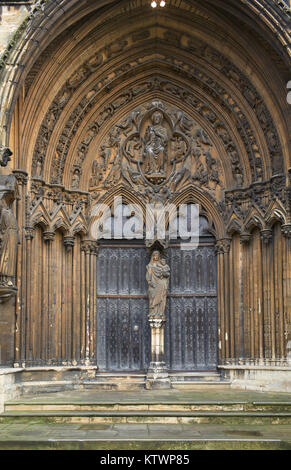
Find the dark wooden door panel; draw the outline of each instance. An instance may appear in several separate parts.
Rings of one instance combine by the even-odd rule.
[[[116,247],[103,247],[100,251],[98,259],[97,304],[98,309],[97,328],[97,348],[98,364],[101,370],[113,371],[145,370],[150,364],[150,329],[147,318],[148,309],[147,286],[145,279],[147,265],[149,257],[144,247]],[[216,257],[213,245],[208,244],[192,251],[182,251],[179,246],[170,247],[168,251],[168,260],[171,270],[171,276],[166,311],[167,320],[165,332],[165,357],[168,367],[172,370],[207,370],[215,368],[217,363],[217,309],[216,286]]]

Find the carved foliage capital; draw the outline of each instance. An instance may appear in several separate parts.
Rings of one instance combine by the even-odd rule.
[[[225,238],[223,239],[217,240],[215,247],[216,254],[225,254],[229,253],[230,249],[231,239],[227,238]]]
[[[98,244],[96,241],[90,240],[83,240],[81,243],[81,250],[86,254],[90,254],[95,255],[97,256],[99,248]]]
[[[28,181],[28,173],[26,171],[18,169],[16,169],[12,171],[12,172],[16,178],[18,183],[24,185],[26,185]]]
[[[51,231],[46,231],[44,232],[43,233],[43,237],[44,241],[49,242],[54,241],[55,237],[55,232]]]
[[[261,240],[266,244],[267,244],[272,241],[272,230],[270,229],[264,229],[260,231]]]
[[[246,232],[242,232],[244,233],[241,233],[240,238],[240,243],[243,244],[248,244],[250,242],[251,238],[251,234]]]
[[[25,236],[26,240],[32,240],[34,237],[35,231],[33,227],[26,227],[25,230]]]
[[[155,315],[148,315],[148,317],[149,323],[151,328],[155,328],[159,329],[163,327],[166,322],[166,316],[162,315],[161,316]]]
[[[289,238],[287,239],[291,238],[291,224],[285,224],[281,226],[281,230],[283,235],[285,236],[283,237]]]
[[[64,244],[66,248],[67,251],[70,251],[74,246],[75,237],[73,236],[67,235],[69,236],[64,236]]]

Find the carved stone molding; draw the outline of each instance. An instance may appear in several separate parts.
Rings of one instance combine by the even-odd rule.
[[[195,55],[210,63],[226,76],[242,90],[243,95],[255,113],[262,127],[270,151],[271,159],[274,163],[273,172],[278,173],[282,168],[282,152],[278,135],[270,114],[263,101],[255,88],[242,72],[220,53],[199,40],[199,46],[193,47],[195,40],[189,36],[187,46],[182,47]],[[262,165],[260,151],[255,135],[247,118],[237,103],[233,102],[233,97],[225,98],[228,94],[224,88],[199,70],[195,66],[189,69],[189,64],[182,61],[178,61],[172,56],[164,56],[163,59],[179,69],[185,69],[186,74],[191,74],[192,80],[200,81],[202,88],[219,101],[223,100],[224,104],[235,117],[237,124],[237,130],[240,134],[246,148],[253,174],[253,180],[262,180]],[[62,110],[67,103],[74,90],[87,79],[90,74],[95,72],[97,66],[106,60],[106,52],[100,51],[79,68],[70,78],[55,98],[43,122],[35,150],[33,168],[34,174],[41,176],[44,159],[49,139],[55,124]],[[82,100],[72,114],[64,129],[57,147],[57,160],[53,169],[52,182],[59,182],[70,142],[84,116],[94,105],[94,100],[97,101],[97,89],[92,89]],[[126,38],[117,42],[119,48],[113,48],[115,54],[126,48],[128,42]],[[241,170],[234,167],[234,175],[238,185],[242,185]],[[79,175],[75,169],[73,175],[74,188],[78,186]],[[111,115],[116,108],[110,104],[104,112]],[[235,158],[233,143],[229,148],[230,158]],[[171,31],[165,31],[163,36],[171,38]],[[128,69],[125,63],[124,72]],[[227,133],[222,138],[227,139]],[[120,74],[122,68],[118,68]],[[222,132],[226,132],[225,126]],[[98,92],[99,97],[100,86]]]

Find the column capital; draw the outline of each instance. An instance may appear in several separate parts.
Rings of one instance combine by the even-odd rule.
[[[18,183],[23,184],[21,185],[26,185],[28,181],[28,173],[24,170],[18,169],[14,169],[16,170],[12,170],[13,175],[16,177]]]
[[[28,240],[32,240],[34,237],[35,231],[34,227],[28,226],[26,227],[25,228],[25,239]]]
[[[291,238],[291,224],[285,224],[281,226],[281,231],[284,237],[289,238]]]
[[[225,254],[229,253],[230,249],[231,239],[229,238],[225,238],[221,239],[218,239],[216,243],[215,248],[216,254]]]
[[[64,240],[63,238],[64,244],[65,246],[67,251],[69,251],[74,247],[75,237],[70,235],[64,236]]]
[[[262,229],[260,232],[260,237],[262,241],[266,244],[267,244],[272,241],[272,230],[270,229]]]
[[[160,316],[148,314],[148,318],[150,325],[151,328],[161,328],[166,322],[166,316],[164,315]]]
[[[86,240],[82,240],[81,245],[81,250],[87,254],[97,255],[95,256],[97,256],[99,248],[98,242],[93,240],[87,239]]]
[[[242,232],[240,235],[240,243],[243,244],[248,244],[250,242],[251,238],[251,234],[247,232]]]
[[[44,241],[49,242],[50,242],[54,241],[55,237],[55,232],[51,231],[47,231],[43,232],[43,237]]]

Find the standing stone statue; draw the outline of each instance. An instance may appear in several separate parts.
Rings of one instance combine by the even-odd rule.
[[[5,202],[0,200],[0,274],[2,281],[8,285],[14,284],[14,279],[16,270],[17,246],[19,241],[18,232],[18,225],[15,217],[12,211]]]
[[[147,175],[153,173],[160,174],[164,174],[164,166],[166,161],[167,155],[168,136],[167,129],[162,125],[163,121],[163,115],[160,111],[155,111],[152,116],[152,126],[148,126],[146,130],[145,137],[145,174]]]
[[[148,283],[149,305],[149,315],[155,315],[162,316],[164,313],[166,305],[166,301],[169,282],[170,273],[170,269],[165,260],[161,256],[160,251],[153,251],[150,262],[147,267],[146,279]]]

